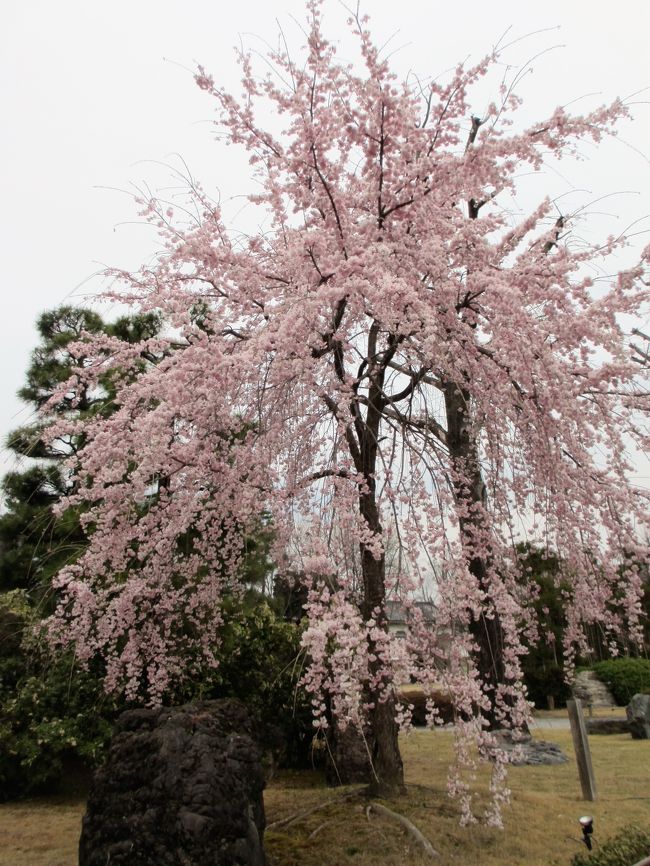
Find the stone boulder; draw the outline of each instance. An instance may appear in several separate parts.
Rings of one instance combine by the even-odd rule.
[[[398,691],[398,700],[411,709],[411,721],[414,727],[425,727],[427,723],[427,696],[422,689],[411,689]],[[454,712],[453,703],[449,695],[441,691],[435,691],[430,696],[433,700],[437,710],[438,718],[443,724],[454,723]]]
[[[616,702],[613,697],[606,684],[599,679],[594,671],[590,670],[583,670],[576,674],[572,689],[574,697],[582,701],[584,707],[590,706],[594,708],[610,708],[616,706]]]
[[[631,734],[634,739],[650,739],[650,695],[646,694],[635,694],[626,709],[626,713],[629,727]]]
[[[500,730],[494,732],[497,748],[509,754],[511,763],[516,766],[527,765],[551,765],[565,763],[568,759],[558,744],[547,741],[534,739],[530,734],[522,733],[515,737],[511,730]]]
[[[628,720],[621,718],[589,718],[585,720],[586,722],[586,727],[588,735],[630,734],[630,726]]]
[[[79,847],[79,866],[209,866],[264,866],[263,835],[265,824],[263,800],[264,779],[252,724],[244,707],[235,700],[204,701],[175,708],[140,709],[121,714],[105,765],[96,772],[87,805]]]

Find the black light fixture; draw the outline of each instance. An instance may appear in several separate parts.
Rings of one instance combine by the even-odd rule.
[[[578,819],[581,826],[583,835],[583,841],[590,852],[592,848],[593,820],[594,820],[592,816],[583,816]]]

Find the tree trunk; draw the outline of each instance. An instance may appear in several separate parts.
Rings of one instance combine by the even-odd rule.
[[[392,796],[402,791],[404,786],[403,767],[398,741],[398,726],[395,719],[395,702],[392,683],[379,679],[384,664],[375,642],[369,638],[368,649],[370,657],[369,667],[371,678],[379,681],[368,688],[369,723],[372,734],[372,771],[371,792],[378,796]],[[368,529],[375,537],[382,538],[383,531],[376,499],[376,483],[375,479],[379,434],[384,404],[382,394],[385,365],[375,366],[378,325],[374,322],[369,335],[368,358],[372,360],[370,366],[368,404],[365,421],[358,415],[356,426],[359,448],[356,467],[363,475],[365,483],[359,494],[359,511]],[[366,620],[372,617],[382,631],[389,632],[386,612],[385,557],[384,551],[378,556],[362,542],[360,548],[364,594],[361,612]]]
[[[392,797],[404,792],[404,783],[403,764],[399,748],[398,737],[398,728],[395,718],[395,699],[391,695],[385,702],[376,702],[374,709],[370,711],[370,722],[374,736],[374,741],[372,753],[373,773],[369,788],[370,795],[380,797]]]
[[[369,688],[367,697],[372,706],[369,712],[369,725],[372,733],[371,752],[372,762],[370,791],[373,796],[394,796],[404,789],[403,765],[398,745],[398,726],[395,719],[395,700],[389,685],[386,700],[379,700],[382,691],[381,686]],[[377,559],[362,543],[361,555],[364,595],[362,610],[365,619],[374,618],[378,626],[387,632],[388,626],[385,604],[385,557],[383,553]],[[375,499],[374,482],[369,492],[360,495],[360,511],[370,529],[376,534],[381,534],[382,529]],[[377,657],[377,648],[374,641],[370,640],[368,650],[372,659],[369,665],[371,676],[375,677],[382,667],[382,659]]]
[[[363,480],[358,489],[358,502],[359,514],[368,532],[377,540],[382,541],[382,528],[376,496],[376,470],[380,429],[386,406],[383,389],[386,367],[395,352],[397,343],[390,345],[382,352],[378,347],[380,324],[374,320],[368,329],[366,361],[368,395],[362,401],[357,393],[358,383],[352,387],[353,396],[349,404],[351,420],[345,430],[347,445],[356,470]],[[398,741],[398,728],[395,718],[394,686],[384,669],[383,651],[372,638],[368,638],[369,669],[370,679],[364,697],[369,706],[368,715],[369,736],[367,741],[372,763],[371,774],[371,792],[376,795],[391,796],[403,790],[403,768]],[[385,557],[383,550],[378,554],[376,547],[361,541],[359,545],[363,586],[363,598],[360,608],[364,620],[374,619],[379,629],[388,632],[388,622],[386,614]],[[333,351],[333,369],[342,384],[346,382],[343,347],[336,339],[329,343]],[[338,407],[332,399],[325,398],[326,404],[335,417],[339,416]]]

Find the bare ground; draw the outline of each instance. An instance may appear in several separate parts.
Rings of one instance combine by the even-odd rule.
[[[582,802],[569,730],[544,731],[537,732],[560,743],[571,759],[566,765],[543,767],[514,767],[509,771],[514,804],[506,810],[504,831],[479,825],[461,829],[457,806],[446,798],[446,774],[452,751],[451,733],[417,731],[401,741],[408,788],[406,796],[384,804],[409,818],[440,852],[439,866],[568,866],[572,855],[581,850],[578,817],[587,812],[595,817],[595,840],[603,840],[628,823],[650,826],[650,741],[634,741],[627,735],[591,737],[590,741],[600,799],[594,804]],[[361,791],[350,789],[351,799],[341,799],[341,789],[326,789],[316,772],[287,772],[274,779],[265,793],[267,823],[305,812],[316,805],[328,804],[284,827],[267,830],[266,840],[270,866],[417,866],[428,861],[399,825],[383,815],[367,814],[367,803]],[[0,866],[74,866],[84,799],[62,797],[0,805]],[[484,790],[488,774],[479,773],[478,786]]]

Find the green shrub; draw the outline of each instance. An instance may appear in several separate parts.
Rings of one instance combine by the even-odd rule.
[[[540,658],[541,653],[533,651],[522,660],[522,665],[528,700],[532,701],[537,709],[546,709],[549,705],[548,698],[552,696],[556,708],[563,707],[571,696],[571,688],[567,685],[563,668],[552,660]]]
[[[37,614],[30,606],[24,591],[16,590],[0,595],[0,801],[33,794],[47,793],[56,790],[62,780],[64,766],[72,763],[91,768],[101,761],[112,731],[112,723],[119,706],[103,693],[99,677],[78,670],[71,655],[52,657],[43,642],[34,635],[33,628],[38,621]]]
[[[101,692],[98,682],[79,672],[71,674],[70,659],[58,661],[46,675],[29,677],[20,683],[15,694],[0,707],[0,801],[35,794],[49,793],[57,789],[62,780],[64,766],[71,761],[91,769],[101,761],[112,732],[112,723],[115,712]]]
[[[650,688],[650,659],[621,657],[595,663],[592,668],[600,680],[608,686],[615,700],[618,705],[627,705],[634,695]]]
[[[590,854],[579,854],[574,856],[572,860],[572,866],[632,866],[645,857],[650,856],[650,830],[629,826],[624,829]]]
[[[196,688],[184,695],[184,699],[234,697],[242,701],[258,723],[261,738],[275,750],[281,765],[293,767],[309,766],[313,733],[311,705],[306,693],[299,686],[304,660],[300,645],[301,639],[301,627],[295,623],[284,620],[264,601],[257,598],[241,607],[237,602],[227,611],[222,638],[219,667]]]
[[[538,593],[533,605],[540,629],[540,639],[523,640],[528,653],[522,657],[522,671],[528,699],[539,709],[548,707],[551,697],[556,707],[564,706],[571,695],[571,690],[567,683],[559,649],[562,645],[566,622],[562,591],[565,587],[564,583],[557,584],[561,569],[560,559],[548,551],[523,544],[518,547],[522,583],[536,585]]]
[[[15,689],[18,681],[25,671],[25,663],[22,645],[23,633],[30,619],[30,610],[25,592],[21,590],[16,590],[6,593],[0,594],[0,706],[6,696],[12,693]]]
[[[24,591],[0,594],[0,801],[57,790],[69,766],[88,770],[101,763],[111,736],[116,715],[127,706],[125,701],[106,697],[99,670],[87,672],[78,669],[71,654],[52,657],[43,642],[33,635],[33,626],[38,622],[37,613],[28,605]],[[176,704],[203,698],[235,697],[241,700],[258,723],[262,744],[285,766],[306,766],[309,762],[313,730],[310,702],[298,684],[302,671],[299,625],[286,621],[257,596],[246,603],[232,602],[224,625],[219,667],[190,682],[165,697],[167,703]]]

